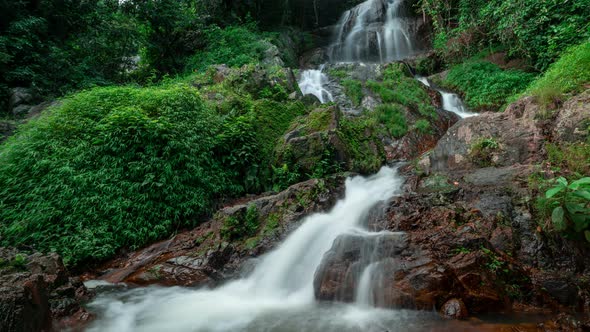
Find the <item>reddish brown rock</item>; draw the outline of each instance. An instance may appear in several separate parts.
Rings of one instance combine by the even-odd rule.
[[[323,180],[314,179],[297,184],[278,194],[264,196],[243,201],[238,204],[220,210],[213,219],[190,231],[180,233],[171,239],[154,244],[148,247],[117,258],[98,268],[96,272],[85,275],[86,280],[95,278],[113,283],[130,283],[138,285],[149,285],[153,284],[190,286],[203,285],[214,285],[247,267],[245,263],[251,258],[262,254],[270,250],[285,237],[288,232],[295,228],[304,216],[330,208],[342,193],[344,177],[338,176]],[[223,236],[224,221],[231,217],[239,218],[245,214],[249,207],[255,207],[258,215],[259,228],[256,234],[248,238],[230,239]]]
[[[11,332],[25,332],[48,331],[63,318],[81,310],[80,303],[89,298],[89,294],[79,280],[70,277],[59,256],[55,254],[44,255],[39,253],[30,254],[22,253],[14,249],[0,248],[0,331]]]

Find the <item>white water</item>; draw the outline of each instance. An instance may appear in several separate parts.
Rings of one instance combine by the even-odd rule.
[[[374,285],[373,282],[373,278],[374,272],[378,269],[379,262],[373,262],[366,267],[361,275],[358,286],[356,292],[355,303],[362,306],[367,306],[369,307],[374,306],[375,302],[373,294]]]
[[[317,97],[320,101],[322,103],[333,101],[334,99],[332,94],[324,87],[328,80],[327,76],[322,72],[323,66],[318,70],[315,69],[311,70],[306,70],[301,73],[301,77],[298,83],[301,91],[303,95],[311,94]]]
[[[369,209],[380,201],[386,200],[398,193],[403,182],[395,169],[383,167],[378,174],[366,178],[358,177],[347,179],[345,196],[330,212],[312,215],[276,249],[263,257],[250,276],[229,283],[216,289],[193,290],[182,288],[146,288],[115,296],[105,295],[98,297],[89,307],[103,314],[88,330],[117,332],[136,331],[257,331],[261,330],[276,331],[290,330],[275,327],[275,316],[281,317],[283,323],[288,326],[295,324],[293,331],[316,329],[323,331],[330,327],[336,329],[371,330],[370,324],[377,324],[376,330],[382,330],[381,321],[399,319],[404,312],[352,306],[333,306],[328,309],[319,308],[314,298],[313,281],[315,272],[321,262],[323,255],[330,249],[336,237],[349,232],[364,232],[369,236],[381,234],[368,232],[362,226]],[[286,318],[302,315],[317,315],[318,311],[324,313],[312,326],[305,328],[301,326],[302,322],[293,322]],[[368,303],[367,295],[371,276],[369,271],[359,287],[359,301]]]
[[[336,37],[331,49],[331,60],[336,61],[352,62],[369,61],[388,62],[403,59],[416,53],[413,40],[409,29],[410,25],[407,18],[403,17],[401,12],[404,0],[367,0],[342,15],[336,31]]]
[[[438,91],[441,95],[443,103],[443,109],[450,112],[457,114],[460,118],[466,118],[475,116],[479,115],[476,113],[470,112],[465,105],[458,95],[453,93],[447,92],[432,86],[428,80],[428,79],[424,77],[416,76],[416,79],[425,85],[425,86],[430,87]]]

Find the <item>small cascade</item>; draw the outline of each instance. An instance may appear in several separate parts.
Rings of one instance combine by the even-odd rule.
[[[368,239],[365,256],[370,260],[379,252],[396,252],[383,249],[383,245],[395,247],[397,241],[380,241],[397,233],[386,232],[368,232],[364,226],[370,211],[377,203],[388,199],[400,191],[403,181],[395,169],[385,167],[375,175],[368,177],[356,177],[347,179],[345,197],[329,212],[316,214],[309,217],[273,251],[262,257],[250,275],[214,289],[156,288],[141,288],[122,293],[104,294],[93,301],[89,306],[93,311],[99,312],[99,317],[88,330],[121,332],[142,331],[340,331],[383,331],[379,321],[396,318],[395,313],[382,311],[371,307],[333,307],[326,311],[318,308],[314,294],[314,277],[326,253],[339,236],[354,234],[360,239]],[[358,301],[367,304],[373,303],[371,295],[373,275],[369,269],[358,292]],[[306,325],[310,316],[319,315],[312,326]]]
[[[310,94],[315,96],[323,103],[334,101],[333,95],[327,89],[325,86],[328,80],[327,76],[322,72],[323,66],[319,69],[315,69],[305,70],[301,73],[301,77],[298,83],[301,91],[304,96]]]
[[[362,273],[360,278],[356,292],[355,303],[361,306],[368,306],[370,307],[375,306],[375,299],[373,294],[375,287],[374,277],[379,268],[379,262],[373,262],[366,267]]]
[[[445,91],[431,85],[429,80],[425,77],[416,76],[416,79],[426,86],[434,89],[439,92],[442,98],[443,105],[443,109],[450,112],[457,114],[460,118],[466,118],[475,116],[479,115],[477,113],[469,112],[465,104],[457,94]]]
[[[412,28],[415,24],[416,19],[405,15],[404,0],[368,0],[346,12],[342,16],[335,32],[335,38],[330,50],[330,57],[333,62],[389,62],[403,59],[418,53]]]

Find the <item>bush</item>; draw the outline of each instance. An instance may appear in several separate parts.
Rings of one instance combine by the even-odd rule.
[[[433,131],[429,121],[424,119],[420,119],[414,124],[415,128],[419,133],[424,134],[432,134],[432,130]]]
[[[498,110],[503,105],[507,103],[508,98],[524,90],[534,78],[533,74],[527,73],[517,70],[502,70],[497,65],[484,61],[471,61],[463,64],[452,67],[447,76],[446,83],[455,89],[462,91],[465,96],[465,100],[469,107],[479,109],[489,109]]]
[[[196,92],[188,87],[168,86],[142,89],[128,87],[95,89],[72,96],[46,115],[21,127],[19,133],[0,146],[0,229],[2,245],[17,246],[21,244],[33,245],[39,250],[60,252],[67,264],[75,264],[90,259],[104,259],[114,254],[121,247],[135,248],[168,235],[177,227],[191,226],[197,217],[209,212],[216,197],[238,191],[230,176],[212,152],[216,143],[215,137],[220,127],[220,120],[204,106]]]
[[[495,139],[491,138],[484,138],[482,137],[471,144],[469,151],[469,155],[473,163],[474,163],[483,167],[491,166],[493,163],[493,153],[497,151],[500,147],[499,143]]]
[[[585,239],[590,243],[590,208],[587,207],[590,205],[590,177],[585,177],[571,183],[569,183],[565,178],[561,177],[557,179],[554,187],[546,191],[545,198],[547,199],[546,204],[547,208],[551,209],[551,219],[553,227],[557,231],[565,233],[582,234]]]
[[[361,103],[364,96],[362,89],[362,83],[356,80],[352,80],[346,79],[348,80],[343,80],[341,83],[345,90],[345,94],[349,97],[352,102],[354,106],[360,106]]]
[[[451,62],[459,62],[462,57],[467,57],[493,45],[501,44],[507,51],[508,56],[526,59],[540,71],[545,70],[565,49],[590,37],[590,6],[587,0],[560,1],[554,0],[541,1],[535,0],[492,0],[488,1],[476,0],[420,0],[422,10],[432,18],[435,31],[435,39],[434,46],[438,53]]]
[[[391,104],[386,104],[380,105],[375,109],[375,115],[379,123],[383,124],[387,130],[393,137],[397,138],[401,138],[407,133],[408,127],[405,115],[403,109],[399,105]]]
[[[590,42],[585,43],[572,47],[563,54],[558,61],[551,65],[545,74],[537,80],[533,82],[527,90],[526,94],[537,96],[542,105],[548,105],[563,98],[563,94],[570,93],[577,93],[583,90],[586,84],[590,83]]]
[[[187,72],[201,71],[214,64],[225,64],[231,67],[240,67],[246,64],[258,62],[263,58],[263,53],[270,44],[257,30],[254,24],[248,24],[244,26],[230,26],[223,29],[217,26],[212,26],[207,29],[205,33],[207,44],[205,49],[189,58],[186,68]]]

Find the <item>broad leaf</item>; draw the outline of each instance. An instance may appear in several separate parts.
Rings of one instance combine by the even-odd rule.
[[[583,198],[587,200],[590,200],[590,192],[589,192],[585,190],[577,190],[572,193],[572,194],[579,197]]]
[[[588,228],[588,225],[590,221],[588,220],[588,216],[584,214],[576,214],[574,215],[570,215],[570,217],[574,224],[574,230],[578,233],[583,231]]]
[[[558,207],[553,210],[552,217],[552,219],[555,229],[559,231],[564,231],[567,227],[567,226],[564,220],[564,211],[562,207]]]
[[[559,177],[557,180],[558,184],[559,184],[566,187],[568,186],[568,181],[563,177]]]
[[[578,189],[581,186],[586,185],[590,185],[590,177],[584,177],[570,184],[569,188],[574,190]]]
[[[590,242],[590,231],[588,230],[587,229],[584,233],[585,237],[588,242]]]
[[[546,198],[551,198],[555,196],[557,194],[562,191],[566,188],[566,186],[560,185],[559,186],[549,189],[546,193]]]

